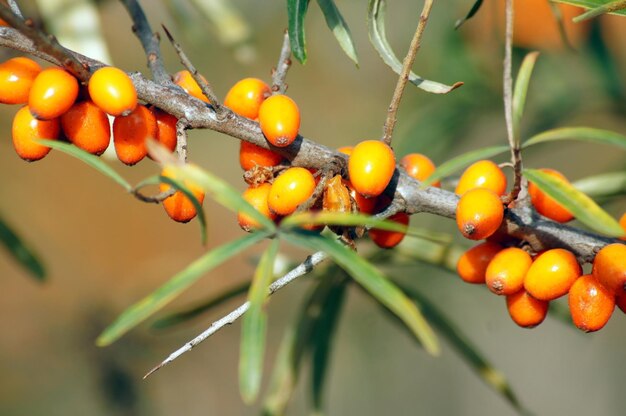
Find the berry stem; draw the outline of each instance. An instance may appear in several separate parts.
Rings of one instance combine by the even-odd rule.
[[[271,87],[273,94],[284,94],[287,89],[287,85],[285,81],[287,73],[291,65],[291,52],[289,36],[287,29],[284,32],[282,47],[276,67],[272,72],[272,87]]]

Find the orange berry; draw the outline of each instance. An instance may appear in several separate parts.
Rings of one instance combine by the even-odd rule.
[[[626,213],[624,213],[620,219],[619,222],[620,225],[626,234]],[[624,236],[620,238],[623,240],[626,240],[626,236]]]
[[[273,221],[278,217],[270,210],[268,204],[268,198],[272,184],[264,183],[258,186],[251,186],[242,194],[243,198],[262,214]],[[238,223],[243,230],[249,232],[260,227],[259,223],[248,215],[240,212],[238,214]]]
[[[69,110],[74,103],[78,95],[79,89],[78,81],[69,72],[57,67],[51,67],[43,70],[37,75],[32,84],[29,94],[28,103],[31,113],[37,118],[43,120],[48,120],[59,117],[64,113]]]
[[[524,290],[523,289],[515,293],[506,297],[507,308],[510,316],[517,325],[526,328],[531,328],[536,326],[543,322],[547,314],[549,302],[536,299]]]
[[[358,211],[363,214],[373,214],[375,211],[377,202],[377,198],[367,198],[362,195],[355,190],[350,181],[344,180],[344,183],[348,188],[351,197],[356,204]]]
[[[134,110],[137,105],[137,94],[134,86],[128,75],[123,71],[114,67],[102,67],[94,72],[89,80],[88,85],[89,94],[94,103],[104,111],[113,116],[127,115]]]
[[[309,170],[301,167],[293,167],[284,171],[281,175],[276,178],[271,186],[268,201],[269,208],[275,213],[281,215],[288,215],[294,212],[300,204],[304,202],[312,195],[315,188],[315,179]]]
[[[161,110],[156,107],[151,107],[150,110],[154,116],[157,124],[156,140],[165,147],[172,152],[176,151],[177,141],[176,126],[178,119],[174,116]]]
[[[485,283],[485,275],[488,265],[497,253],[503,249],[499,244],[491,242],[484,242],[473,247],[463,253],[457,263],[457,272],[463,281],[470,283],[480,284]]]
[[[8,60],[0,65],[0,103],[7,104],[25,104],[28,100],[30,90],[33,82],[36,77],[41,71],[41,67],[33,60],[23,57],[18,57]]]
[[[581,274],[581,268],[572,252],[564,249],[558,248],[545,251],[535,258],[526,275],[524,282],[524,287],[531,295],[537,299],[549,301],[564,295],[568,292],[572,285]]]
[[[182,88],[186,93],[207,103],[210,103],[209,99],[204,95],[199,85],[197,84],[192,75],[188,70],[183,70],[178,72],[174,76],[174,83]],[[204,79],[204,77],[201,78]]]
[[[241,140],[240,145],[239,157],[240,165],[246,171],[251,169],[256,166],[271,167],[278,165],[283,159],[282,155],[248,142]]]
[[[366,197],[373,197],[381,195],[391,180],[395,171],[395,157],[391,148],[386,144],[380,141],[374,140],[367,140],[361,142],[354,147],[352,152],[349,157],[348,166],[349,177],[353,187],[357,192]]]
[[[568,222],[574,218],[573,214],[552,198],[539,189],[534,183],[529,182],[528,191],[531,198],[531,201],[536,210],[542,215],[555,221],[562,223]],[[565,176],[553,169],[540,169],[545,173],[566,183],[569,183]]]
[[[145,143],[148,138],[155,138],[157,135],[157,122],[152,112],[142,105],[138,105],[128,116],[119,116],[115,118],[113,125],[114,143],[117,156],[119,160],[128,165],[133,165],[140,161],[146,156],[147,152]]]
[[[33,117],[28,107],[24,105],[16,114],[13,120],[12,129],[12,137],[15,150],[19,157],[28,161],[35,161],[41,159],[47,155],[51,149],[33,141],[33,139],[45,139],[56,140],[60,132],[60,125],[58,119],[46,120],[39,120]]]
[[[500,295],[511,295],[521,290],[524,286],[524,278],[532,263],[532,257],[525,251],[515,247],[511,247],[502,250],[496,254],[488,266],[485,273],[485,281],[488,288],[494,293]]]
[[[63,131],[69,140],[76,146],[92,154],[99,155],[103,153],[108,147],[110,140],[110,125],[109,120],[105,112],[103,111],[91,101],[84,101],[74,105],[65,113],[60,118]]]
[[[626,245],[618,243],[614,243],[603,247],[597,254],[593,262],[593,268],[592,273],[603,285],[617,296],[622,296],[626,295]]]
[[[401,160],[400,164],[407,172],[409,176],[410,176],[417,180],[422,181],[426,180],[436,169],[435,164],[425,155],[417,153],[406,154]],[[430,186],[440,187],[440,181],[437,181]]]
[[[162,204],[169,217],[178,222],[184,223],[188,222],[197,215],[196,209],[190,199],[185,196],[181,191],[176,191],[173,195],[165,199]],[[189,190],[198,201],[202,205],[205,195],[203,189],[194,183],[185,180],[181,184]],[[166,168],[162,171],[161,175],[165,177],[172,178],[174,177],[173,173],[168,169]],[[166,183],[160,183],[159,188],[160,192],[165,192],[170,189],[170,185]]]
[[[580,329],[586,332],[592,332],[601,329],[609,320],[615,308],[615,296],[599,282],[596,278],[591,275],[584,275],[577,279],[571,287],[569,291],[568,301],[573,323]]]
[[[403,239],[406,233],[373,228],[369,230],[369,236],[376,245],[382,248],[392,248],[398,245]],[[409,223],[409,215],[403,212],[399,212],[389,217],[388,220],[407,226]]]
[[[472,240],[479,240],[484,239],[495,233],[500,226],[504,217],[504,208],[499,196],[490,190],[481,188],[474,188],[463,195],[459,200],[456,211],[456,219],[458,228],[465,237]]]
[[[615,298],[615,302],[616,304],[623,313],[626,313],[626,296],[622,295],[620,296],[616,296]]]
[[[259,79],[255,78],[246,78],[237,82],[228,92],[224,101],[224,105],[229,108],[235,113],[239,115],[253,120],[258,117],[260,107],[262,102],[271,95],[271,89],[266,83]]]
[[[456,188],[455,193],[461,196],[470,189],[477,188],[489,189],[501,197],[506,191],[507,181],[506,177],[498,165],[489,160],[481,160],[469,166],[463,173],[460,178]]]
[[[354,147],[352,146],[345,146],[338,148],[337,151],[346,155],[350,156],[352,152]]]
[[[258,117],[261,129],[267,140],[275,146],[280,147],[284,147],[289,145],[294,141],[298,134],[300,126],[300,112],[298,106],[292,99],[285,95],[273,95],[262,102],[259,110]]]

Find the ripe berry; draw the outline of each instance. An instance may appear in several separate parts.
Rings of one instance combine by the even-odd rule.
[[[407,172],[409,176],[420,181],[424,181],[433,173],[436,168],[434,164],[427,156],[417,153],[406,154],[401,160],[400,164]],[[440,181],[437,181],[430,186],[440,187]]]
[[[183,70],[178,72],[174,76],[174,83],[182,88],[186,93],[207,103],[209,103],[209,99],[204,95],[199,85],[197,84],[192,75],[188,70]]]
[[[274,220],[278,217],[269,209],[268,202],[268,197],[270,192],[271,186],[269,183],[264,183],[258,186],[250,186],[242,195],[245,200],[249,203],[258,211],[271,220]],[[260,227],[259,223],[248,215],[241,212],[238,215],[238,223],[243,230],[249,232]]]
[[[485,280],[487,287],[494,293],[500,295],[511,295],[521,290],[524,286],[524,278],[532,263],[531,256],[525,251],[519,248],[511,247],[503,250],[496,254],[486,269]]]
[[[89,94],[94,103],[104,111],[113,116],[127,115],[134,110],[137,104],[137,94],[134,86],[131,80],[125,72],[115,67],[102,67],[94,72],[89,80],[88,85]]]
[[[576,259],[573,253],[567,250],[558,248],[545,251],[536,258],[530,267],[524,280],[524,287],[531,295],[537,299],[549,301],[564,295],[568,292],[572,285],[581,274],[581,268]]]
[[[352,146],[345,146],[338,148],[337,151],[346,155],[350,156],[352,152],[354,147]]]
[[[108,147],[110,140],[110,125],[109,120],[105,112],[103,111],[91,101],[84,101],[73,105],[60,119],[63,131],[69,140],[76,146],[92,154],[99,155],[103,153]]]
[[[606,246],[598,252],[593,262],[593,275],[608,289],[617,296],[622,296],[626,295],[626,245],[618,243],[614,243]]]
[[[33,82],[36,77],[41,71],[41,67],[33,60],[23,57],[16,57],[5,62],[0,65],[0,103],[7,104],[25,104],[28,100],[30,90]]]
[[[163,206],[169,217],[178,222],[184,223],[188,222],[197,215],[196,209],[191,201],[180,191],[176,191],[173,195],[167,198],[163,202]],[[202,204],[205,196],[203,189],[192,182],[185,181],[181,184],[188,189],[194,196],[200,204]],[[160,192],[165,192],[170,189],[170,185],[162,182],[159,187]],[[172,178],[174,176],[170,170],[166,168],[161,173],[162,176]]]
[[[176,149],[177,143],[177,135],[176,130],[177,118],[172,115],[161,110],[155,107],[151,107],[150,110],[154,116],[157,124],[156,140],[173,153]]]
[[[463,173],[460,178],[456,188],[455,193],[461,196],[470,189],[477,188],[489,189],[501,197],[506,191],[507,181],[506,177],[498,165],[491,161],[487,160],[481,160],[469,166]]]
[[[491,242],[484,242],[471,248],[462,254],[457,263],[457,272],[461,279],[468,283],[480,284],[485,283],[485,275],[488,265],[497,253],[503,249],[499,244]]]
[[[620,225],[626,234],[626,213],[624,213],[620,219],[619,222]],[[623,240],[626,240],[626,236],[624,236],[620,238]]]
[[[374,140],[366,140],[356,145],[349,157],[348,164],[348,168],[350,181],[355,190],[362,195],[368,198],[377,196],[383,193],[383,192],[390,182],[395,170],[395,157],[391,148],[386,144],[380,141]]]
[[[271,186],[268,201],[269,208],[275,213],[281,215],[288,215],[294,212],[298,206],[307,200],[312,194],[315,188],[315,179],[309,170],[299,167],[293,167],[284,171],[281,175],[276,178]]]
[[[490,190],[481,188],[474,188],[463,195],[459,200],[456,211],[456,217],[457,225],[462,234],[468,239],[477,240],[485,239],[494,233],[499,227],[502,222],[504,215],[504,208],[499,196]]]
[[[624,313],[626,313],[626,296],[622,295],[623,296],[616,296],[615,299],[616,306],[618,306],[620,310]]]
[[[255,78],[246,78],[239,81],[230,89],[225,98],[224,105],[229,108],[235,113],[239,115],[253,120],[258,117],[260,107],[262,102],[271,95],[271,89],[266,83],[259,79]]]
[[[264,100],[259,109],[258,117],[261,129],[267,140],[275,146],[280,147],[284,147],[289,145],[294,141],[298,134],[300,126],[300,112],[298,106],[292,99],[285,95],[274,95]]]
[[[599,282],[596,278],[591,275],[584,275],[577,279],[570,289],[568,301],[573,323],[580,329],[586,332],[592,332],[601,329],[609,320],[615,308],[615,296]]]
[[[41,159],[48,154],[51,148],[42,145],[33,141],[33,139],[45,139],[56,140],[60,132],[60,125],[58,119],[46,120],[39,120],[33,117],[28,107],[24,105],[16,114],[13,120],[12,129],[12,137],[15,150],[19,157],[28,161],[35,161]]]
[[[403,239],[406,233],[404,232],[389,231],[380,229],[372,228],[369,232],[369,236],[376,245],[382,248],[392,248],[398,245]],[[399,212],[389,217],[388,220],[407,226],[409,223],[409,215],[403,212]]]
[[[573,214],[552,198],[539,189],[534,183],[529,182],[528,191],[531,198],[531,201],[536,210],[542,215],[555,221],[562,223],[568,222],[574,218]],[[556,170],[548,169],[540,169],[545,173],[566,183],[569,183],[565,176]]]
[[[543,322],[547,314],[549,302],[536,299],[524,290],[522,289],[514,294],[507,296],[506,299],[507,307],[509,314],[515,323],[520,326],[526,328],[531,328],[536,326]]]
[[[241,140],[240,145],[239,157],[240,165],[246,171],[251,169],[256,166],[271,167],[278,165],[284,158],[279,154],[251,143]]]
[[[142,105],[137,105],[134,111],[127,116],[120,116],[115,118],[113,125],[114,143],[117,156],[119,160],[128,165],[133,165],[140,161],[146,156],[147,152],[145,143],[148,138],[155,138],[157,134],[157,125],[156,120],[152,112]]]
[[[43,70],[37,75],[32,84],[29,94],[28,104],[31,112],[36,118],[43,120],[48,120],[59,117],[64,113],[69,110],[74,103],[78,95],[79,89],[78,81],[68,72],[60,68],[52,67]]]

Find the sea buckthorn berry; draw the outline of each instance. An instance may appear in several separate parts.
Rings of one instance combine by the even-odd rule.
[[[224,105],[230,109],[235,113],[239,115],[253,120],[258,117],[260,107],[262,102],[271,95],[271,88],[263,81],[256,78],[246,78],[237,82],[228,92],[224,101]]]
[[[499,196],[490,190],[481,188],[474,188],[463,195],[459,200],[456,211],[456,219],[458,228],[465,237],[472,240],[479,240],[487,238],[497,230],[502,222],[504,215],[504,208]]]
[[[500,295],[511,295],[521,290],[524,286],[524,278],[532,263],[532,258],[527,252],[519,248],[511,247],[503,250],[496,254],[486,269],[485,278],[485,282],[488,288],[494,293]]]
[[[211,101],[204,95],[200,87],[194,79],[191,73],[187,70],[183,70],[178,72],[174,76],[174,83],[182,88],[186,93],[207,103]],[[204,79],[204,77],[201,78]]]
[[[614,243],[606,246],[598,252],[593,262],[593,268],[592,273],[603,285],[617,296],[622,296],[626,295],[626,245],[618,243]]]
[[[535,258],[526,275],[524,282],[524,287],[531,295],[537,299],[549,301],[567,294],[572,285],[581,274],[581,268],[576,259],[573,253],[567,250],[558,248],[545,251]]]
[[[349,180],[344,180],[343,183],[348,189],[350,193],[352,200],[354,201],[359,212],[363,214],[373,214],[375,211],[377,202],[377,198],[367,198],[357,192],[352,185]]]
[[[329,212],[347,213],[352,211],[352,206],[350,193],[343,181],[341,175],[336,175],[327,182],[324,190],[323,201],[323,210]]]
[[[578,328],[586,332],[592,332],[601,329],[609,320],[615,308],[615,296],[599,282],[596,278],[591,275],[585,275],[578,278],[569,290],[568,302],[573,322]]]
[[[542,215],[555,221],[562,223],[568,222],[574,218],[573,214],[552,198],[539,189],[534,183],[529,182],[528,191],[531,198],[531,201],[536,210]],[[569,183],[565,176],[556,170],[550,169],[540,169],[545,173],[566,183]]]
[[[23,57],[16,57],[5,62],[0,65],[0,103],[7,104],[24,104],[28,102],[29,93],[33,82],[36,77],[41,71],[41,67],[33,60]]]
[[[58,119],[46,120],[39,120],[33,117],[27,106],[23,106],[16,114],[13,120],[12,129],[12,137],[15,150],[19,157],[28,161],[35,161],[41,159],[47,155],[51,149],[33,141],[35,139],[45,139],[56,140],[60,132],[60,125]]]
[[[246,171],[258,166],[267,167],[272,167],[278,165],[284,158],[279,154],[251,143],[241,140],[240,145],[239,157],[240,165]]]
[[[48,120],[59,117],[64,113],[69,110],[74,103],[78,95],[79,89],[78,81],[68,72],[60,68],[54,67],[45,69],[38,74],[34,80],[30,89],[28,103],[31,113],[37,118],[43,120]]]
[[[173,195],[163,200],[163,206],[169,217],[178,222],[185,223],[193,219],[197,214],[196,209],[190,199],[180,191],[176,191]],[[200,204],[202,204],[205,196],[203,189],[197,185],[191,182],[185,180],[181,184],[190,191]],[[174,177],[173,173],[167,168],[162,171],[161,175],[165,177],[172,178]],[[165,192],[170,189],[170,185],[166,183],[160,183],[159,188],[160,192]]]
[[[286,170],[279,176],[274,181],[271,187],[268,199],[269,208],[275,213],[281,215],[288,215],[294,212],[300,204],[304,202],[312,195],[315,188],[315,179],[309,170],[301,167],[293,167]]]
[[[499,244],[491,242],[484,242],[471,248],[462,254],[457,263],[457,272],[463,281],[469,283],[480,284],[485,283],[485,275],[488,265],[497,253],[503,249]]]
[[[621,296],[616,296],[615,299],[616,306],[618,306],[620,310],[624,313],[626,313],[626,295],[619,295]]]
[[[373,228],[369,232],[369,236],[376,245],[382,248],[392,248],[398,245],[404,238],[406,233],[402,232],[384,230]],[[388,220],[407,226],[409,223],[409,215],[403,212],[399,212],[389,217]]]
[[[99,155],[103,153],[107,148],[110,142],[110,124],[106,113],[91,101],[84,101],[74,105],[65,113],[60,118],[63,131],[69,140],[76,146],[92,154]]]
[[[177,143],[177,137],[176,126],[178,119],[172,115],[155,107],[151,107],[150,110],[154,116],[157,124],[156,140],[173,153],[176,149]]]
[[[367,198],[377,196],[383,193],[383,192],[390,182],[395,170],[395,157],[391,148],[386,144],[381,141],[373,140],[367,140],[361,142],[354,147],[348,161],[348,168],[350,181],[354,189],[359,193]]]
[[[117,156],[119,160],[128,165],[133,165],[142,160],[147,155],[146,140],[149,138],[155,138],[157,134],[157,122],[152,112],[142,105],[137,105],[134,111],[127,116],[122,116],[116,117],[113,124],[114,144]]]
[[[455,193],[461,196],[470,189],[477,188],[489,189],[501,197],[506,191],[507,181],[506,177],[498,165],[491,161],[487,160],[481,160],[469,166],[463,173],[460,178],[456,188]]]
[[[436,169],[435,164],[425,155],[418,153],[412,153],[406,155],[401,159],[400,164],[406,171],[408,175],[420,181],[426,180]],[[436,181],[430,186],[440,187],[440,181]]]
[[[134,110],[137,105],[137,94],[134,86],[128,75],[123,71],[114,67],[102,67],[94,72],[89,80],[88,85],[89,94],[94,103],[104,111],[113,116],[127,115]]]
[[[509,314],[515,323],[520,326],[526,328],[531,328],[536,326],[543,322],[547,314],[549,302],[536,299],[524,290],[523,289],[515,293],[507,296],[506,299],[507,307]]]
[[[626,213],[624,213],[620,219],[619,222],[620,225],[626,234]],[[623,240],[626,240],[626,236],[624,236],[620,238]]]
[[[268,202],[268,197],[270,192],[271,186],[269,183],[264,183],[258,186],[250,186],[242,195],[244,199],[262,214],[273,221],[278,217],[269,209]],[[248,215],[241,212],[238,215],[238,223],[243,230],[249,232],[260,227],[259,223]]]
[[[289,145],[294,141],[298,134],[300,126],[300,112],[298,106],[292,99],[285,95],[274,95],[264,100],[260,107],[258,117],[260,126],[263,133],[269,142],[278,147],[284,147]]]
[[[354,147],[352,146],[345,146],[338,148],[337,151],[346,155],[350,156],[352,152]]]

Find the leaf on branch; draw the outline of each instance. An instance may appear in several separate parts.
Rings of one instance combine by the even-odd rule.
[[[483,3],[483,0],[475,0],[475,1],[471,8],[466,16],[462,18],[457,20],[455,23],[455,30],[460,28],[465,22],[473,17],[479,10]]]
[[[19,236],[4,219],[0,218],[0,241],[6,248],[13,258],[29,272],[37,281],[42,282],[45,280],[46,274],[45,268],[41,262],[31,249],[27,246]]]
[[[538,52],[531,52],[525,56],[520,68],[515,84],[512,103],[513,117],[513,123],[514,137],[516,146],[519,146],[521,120],[523,115],[528,88],[533,69],[539,54]]]
[[[522,149],[540,143],[564,140],[575,140],[601,144],[612,145],[626,149],[626,136],[620,134],[612,131],[586,127],[564,127],[545,131],[534,136],[529,139],[523,144]]]
[[[385,24],[385,18],[386,0],[370,0],[368,8],[368,19],[369,37],[371,42],[385,63],[398,75],[402,73],[402,64],[393,51],[386,37]],[[445,94],[463,85],[461,81],[450,86],[422,78],[412,72],[409,75],[409,81],[421,89],[430,93]]]
[[[202,245],[206,245],[207,241],[207,228],[206,217],[203,208],[201,204],[194,194],[185,186],[180,182],[172,178],[167,177],[163,176],[159,176],[159,180],[163,183],[165,183],[173,187],[177,190],[181,192],[187,197],[194,207],[196,211],[197,217],[199,221],[201,236],[201,241]]]
[[[607,198],[626,195],[626,172],[623,171],[619,172],[614,172],[597,175],[581,179],[572,184],[575,188],[592,198]]]
[[[343,17],[335,4],[334,0],[317,0],[318,3],[324,15],[327,24],[343,50],[350,59],[358,66],[358,59],[356,49],[349,29]]]
[[[288,30],[292,52],[294,56],[300,63],[304,64],[307,59],[307,55],[305,38],[304,21],[307,11],[309,3],[309,0],[287,0],[288,26]]]
[[[553,0],[557,2],[568,4],[585,8],[590,10],[574,18],[573,21],[577,23],[594,18],[606,13],[621,15],[626,15],[626,0],[621,0],[609,2],[605,0]]]

